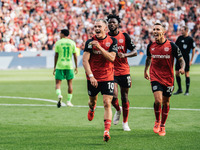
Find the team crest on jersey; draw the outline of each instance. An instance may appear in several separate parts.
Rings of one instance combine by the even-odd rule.
[[[153,90],[158,90],[156,89],[158,88],[156,84],[154,87],[153,85]]]
[[[187,48],[187,44],[183,44],[183,48],[186,49]]]
[[[107,46],[105,47],[110,47],[111,43],[109,42],[105,44]]]
[[[166,47],[165,46],[164,51],[168,52],[166,51],[169,51],[169,47]]]
[[[119,39],[119,43],[123,43],[123,39]]]
[[[152,51],[156,50],[154,49],[156,48],[151,48]]]

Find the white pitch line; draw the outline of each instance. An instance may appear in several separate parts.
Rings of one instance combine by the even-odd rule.
[[[56,105],[49,105],[35,104],[0,104],[0,106],[29,106],[34,107],[32,106],[43,107],[56,107]],[[180,110],[185,111],[200,111],[200,109],[196,109],[182,108],[170,108],[170,110],[175,110],[182,111]],[[145,110],[153,110],[153,108],[147,107],[131,107],[129,109]],[[75,105],[72,107],[79,108],[90,108],[87,106]],[[105,108],[102,106],[97,106],[97,108],[103,108],[101,109]],[[63,104],[62,106],[66,107],[66,105],[64,106]]]
[[[21,97],[7,96],[0,96],[0,98],[6,98],[17,99],[21,99],[32,100],[45,101],[55,103],[56,103],[59,101],[48,99],[35,98],[25,97]],[[66,104],[62,102],[62,106],[66,106]]]
[[[20,97],[4,96],[0,96],[0,98],[4,98],[19,99],[33,100],[44,101],[55,103],[57,103],[57,101],[56,100],[46,99],[36,98],[24,97]],[[52,107],[56,105],[50,105],[34,104],[0,104],[0,106],[43,106],[41,107],[45,106]],[[170,108],[170,110],[177,110],[181,111],[179,110],[188,111],[200,111],[200,109],[196,109],[184,108]],[[151,110],[154,108],[150,107],[130,107],[129,109],[147,110]],[[89,106],[76,105],[74,106],[73,107],[89,108],[87,107]],[[97,106],[97,108],[105,108],[102,106]],[[62,102],[62,106],[66,106],[66,104]]]

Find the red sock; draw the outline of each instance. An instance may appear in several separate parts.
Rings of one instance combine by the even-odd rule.
[[[113,98],[112,100],[112,104],[114,108],[118,111],[120,110],[119,101],[118,103],[118,98]]]
[[[105,132],[106,131],[110,132],[109,131],[111,126],[111,120],[107,119],[105,120],[104,121]]]
[[[129,108],[129,102],[125,102],[127,103],[122,103],[123,113],[123,121],[125,124],[128,120]]]
[[[157,123],[158,122],[160,121],[161,108],[161,105],[159,103],[155,104],[157,103],[154,103],[154,111]]]
[[[162,117],[161,124],[164,125],[165,125],[166,119],[167,121],[168,114],[170,107],[169,105],[163,105],[162,112]]]

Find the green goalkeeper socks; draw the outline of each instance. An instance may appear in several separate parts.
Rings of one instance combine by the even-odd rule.
[[[60,89],[56,89],[56,93],[58,96],[61,95],[61,90]]]
[[[67,97],[67,101],[71,101],[72,98],[72,94],[70,94],[68,93]]]

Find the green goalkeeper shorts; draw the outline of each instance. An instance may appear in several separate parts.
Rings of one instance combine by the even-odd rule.
[[[60,80],[65,80],[63,79],[69,80],[74,78],[74,70],[72,69],[66,69],[64,70],[56,69],[55,75],[55,79]]]

